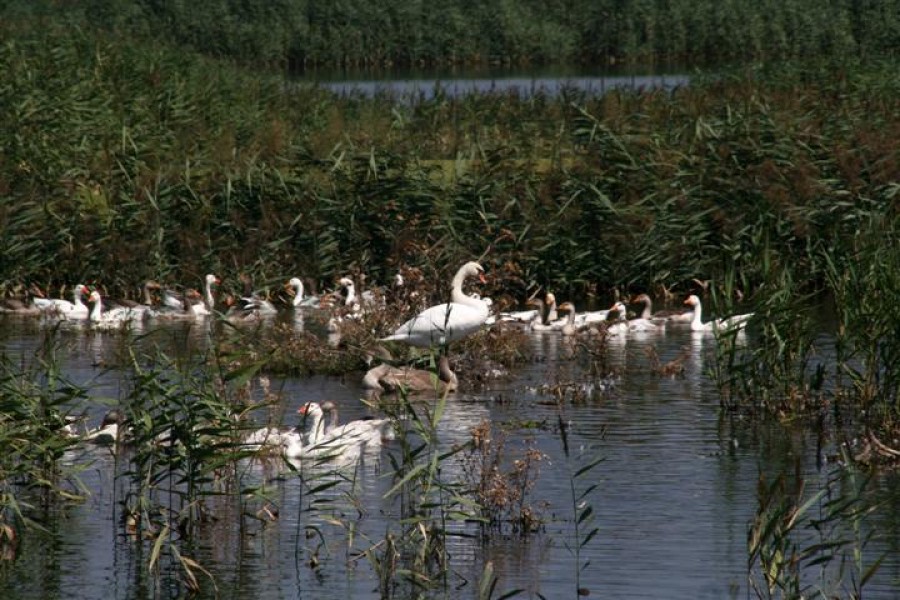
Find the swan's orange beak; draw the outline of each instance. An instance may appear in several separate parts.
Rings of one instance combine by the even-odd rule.
[[[484,273],[479,273],[479,280],[482,284],[486,284],[487,283],[486,280]]]
[[[308,411],[308,409],[309,405],[307,404],[302,405],[297,411],[298,414],[305,415]]]

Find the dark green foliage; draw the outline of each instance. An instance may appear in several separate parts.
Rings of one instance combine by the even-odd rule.
[[[737,276],[731,284],[747,293],[769,279],[769,269],[787,266],[804,276],[795,283],[809,291],[825,284],[821,249],[843,250],[832,242],[867,231],[877,237],[895,228],[899,82],[891,65],[831,65],[814,70],[746,71],[673,91],[610,92],[600,97],[569,91],[558,97],[505,94],[432,99],[397,105],[391,98],[334,98],[323,92],[253,75],[183,53],[78,31],[52,29],[23,35],[0,48],[0,133],[5,150],[0,161],[0,227],[4,250],[0,262],[0,278],[6,287],[32,280],[52,287],[97,281],[113,294],[130,294],[147,278],[195,286],[204,273],[216,271],[233,291],[237,273],[249,273],[258,286],[275,286],[294,274],[313,279],[320,289],[348,271],[366,272],[374,283],[384,282],[403,264],[422,267],[429,276],[452,269],[462,260],[482,256],[491,271],[511,265],[525,288],[541,285],[572,291],[619,286],[636,289]],[[874,212],[885,216],[876,223],[865,216]]]
[[[691,62],[699,63],[854,55],[867,56],[896,52],[900,31],[900,7],[897,0],[817,2],[813,0],[762,0],[754,3],[737,0],[499,0],[483,3],[450,0],[432,5],[421,0],[386,0],[376,3],[348,0],[322,3],[309,0],[212,0],[202,3],[143,0],[80,0],[64,3],[30,0],[9,1],[5,13],[12,19],[56,18],[186,47],[211,56],[226,57],[245,63],[308,67],[328,65],[383,67],[472,63],[485,64],[583,62],[594,64]]]

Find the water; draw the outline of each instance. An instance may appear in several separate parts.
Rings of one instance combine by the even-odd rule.
[[[499,93],[514,93],[524,96],[539,94],[555,96],[567,91],[573,91],[600,94],[616,89],[669,89],[686,85],[690,78],[681,72],[617,72],[567,68],[520,69],[498,68],[437,70],[417,71],[413,70],[393,71],[313,71],[299,75],[297,80],[316,85],[340,95],[358,95],[369,97],[380,95],[428,100],[439,94],[454,97],[472,94]]]
[[[542,425],[536,429],[513,428],[506,442],[507,455],[521,454],[526,440],[546,455],[529,499],[546,523],[540,531],[524,538],[509,531],[494,535],[484,544],[472,538],[449,538],[451,561],[448,597],[475,597],[482,567],[491,560],[498,578],[497,592],[525,589],[524,597],[573,597],[579,564],[573,554],[572,504],[569,473],[597,455],[604,460],[576,484],[581,489],[594,482],[599,487],[589,497],[599,534],[583,548],[580,584],[596,598],[753,598],[747,587],[747,530],[756,512],[758,476],[785,473],[793,484],[802,476],[808,498],[837,472],[833,443],[818,453],[815,433],[798,426],[760,426],[720,416],[718,395],[706,375],[713,338],[674,328],[663,334],[613,343],[610,356],[620,370],[611,390],[563,407],[562,419],[570,424],[571,463],[566,463],[557,426],[559,413],[546,387],[561,383],[580,389],[588,379],[564,339],[554,332],[532,334],[531,341],[540,360],[515,369],[510,377],[473,389],[459,372],[464,388],[450,398],[438,432],[445,447],[468,440],[470,429],[486,418],[496,423],[532,421]],[[380,541],[400,508],[383,496],[390,486],[384,451],[366,459],[353,480],[314,495],[292,474],[271,481],[270,499],[280,516],[272,523],[244,518],[245,535],[239,535],[235,507],[223,499],[214,505],[218,522],[206,525],[194,557],[215,576],[221,598],[377,598],[378,583],[369,562],[357,553]],[[27,532],[17,560],[0,575],[0,598],[116,598],[173,597],[178,588],[154,589],[140,546],[123,534],[119,505],[127,486],[114,474],[124,468],[106,449],[88,449],[67,459],[88,466],[82,477],[92,495],[45,525],[50,533]],[[72,331],[61,333],[64,370],[74,382],[91,387],[90,418],[97,421],[106,407],[103,399],[120,395],[119,374],[101,368],[120,345],[119,336]],[[864,557],[871,563],[884,549],[892,552],[865,592],[867,598],[897,598],[900,574],[898,476],[887,472],[872,483],[887,502],[863,524],[879,535]],[[305,401],[330,399],[340,404],[342,420],[366,415],[359,372],[342,377],[315,377],[272,382],[283,393],[288,415]],[[0,343],[8,354],[29,356],[38,343],[39,331],[30,320],[0,320]],[[176,326],[158,331],[147,339],[173,352],[200,351],[207,333],[203,326]],[[650,371],[644,349],[652,344],[663,361],[684,355],[684,378],[662,377]],[[279,470],[248,465],[242,479],[247,484],[261,482]],[[460,465],[448,461],[443,475],[449,479],[461,477]],[[348,544],[347,525],[355,527],[353,545]],[[201,573],[206,597],[214,596]],[[471,531],[471,527],[455,526],[453,531]],[[804,527],[804,538],[815,539]]]

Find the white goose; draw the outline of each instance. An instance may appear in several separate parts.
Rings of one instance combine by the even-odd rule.
[[[285,284],[288,294],[292,296],[291,303],[292,307],[296,309],[306,307],[314,308],[319,306],[319,296],[305,296],[305,290],[304,285],[301,279],[297,277],[293,277]]]
[[[706,322],[702,322],[702,308],[700,300],[698,296],[691,294],[684,302],[685,304],[693,307],[693,314],[690,326],[692,331],[705,332],[722,332],[732,330],[743,330],[747,323],[754,313],[748,313],[739,315],[735,315],[727,318],[716,319]]]
[[[98,290],[91,291],[88,301],[93,304],[89,316],[89,320],[92,326],[101,329],[118,329],[140,324],[146,313],[145,311],[128,307],[120,307],[114,308],[108,311],[103,310],[101,294]]]
[[[576,334],[579,328],[576,324],[576,312],[574,304],[570,302],[565,302],[558,306],[558,310],[568,312],[565,323],[560,329],[563,336],[572,336]]]
[[[402,341],[417,347],[428,347],[447,344],[460,340],[480,330],[486,323],[490,315],[489,305],[485,301],[466,295],[461,288],[468,277],[477,277],[484,283],[484,269],[478,262],[468,262],[458,270],[452,281],[452,302],[429,307],[397,328],[392,334],[385,337],[379,341]]]
[[[553,293],[548,292],[542,302],[539,298],[530,299],[529,304],[537,306],[541,316],[531,325],[531,329],[535,331],[549,331],[561,329],[568,320],[559,318],[556,299]]]
[[[82,284],[77,284],[73,289],[73,302],[61,299],[50,299],[34,297],[34,304],[44,315],[56,317],[64,319],[80,319],[87,318],[89,314],[89,310],[82,300],[83,294],[89,293],[87,287]]]
[[[613,306],[608,311],[615,316],[611,319],[607,321],[606,331],[608,335],[615,336],[620,336],[625,334],[629,331],[629,327],[627,319],[627,308],[624,303],[620,301],[616,301]]]
[[[637,304],[643,304],[644,307],[641,313],[640,318],[659,323],[667,321],[673,323],[689,323],[693,318],[694,314],[692,310],[678,312],[668,310],[652,312],[652,300],[649,295],[645,293],[641,293],[633,298],[631,302]]]
[[[86,433],[82,439],[100,445],[112,445],[122,441],[122,436],[125,432],[123,425],[125,418],[123,413],[117,409],[110,409],[104,416],[99,427]]]
[[[389,439],[392,431],[389,419],[356,420],[341,426],[337,425],[336,407],[333,403],[327,402],[321,405],[315,402],[307,402],[296,411],[301,415],[306,425],[306,433],[301,434],[294,432],[283,435],[284,455],[290,459],[333,457],[345,460],[354,458],[367,448],[380,446],[382,439]],[[323,419],[325,408],[332,412],[331,424],[326,424]]]
[[[632,319],[627,319],[627,305],[622,301],[617,301],[609,311],[615,311],[620,315],[619,318],[615,323],[617,327],[623,327],[629,332],[653,332],[658,333],[665,331],[665,322],[654,322],[653,320],[640,317]]]

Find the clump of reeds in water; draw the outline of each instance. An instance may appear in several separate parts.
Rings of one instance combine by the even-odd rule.
[[[0,560],[15,560],[20,540],[28,534],[27,530],[38,530],[40,522],[46,520],[49,513],[68,502],[81,500],[88,493],[77,478],[78,466],[64,464],[62,457],[78,443],[70,416],[82,410],[88,391],[65,378],[57,355],[58,341],[55,331],[49,331],[33,356],[24,356],[14,359],[6,354],[0,355],[0,446],[4,449],[0,456]]]
[[[467,482],[476,501],[487,529],[503,532],[506,528],[521,535],[526,535],[536,530],[542,522],[542,508],[530,501],[529,496],[537,481],[540,464],[548,458],[534,446],[534,440],[523,442],[520,453],[510,449],[506,433],[503,428],[486,419],[471,430],[471,439],[462,455],[461,459]]]

